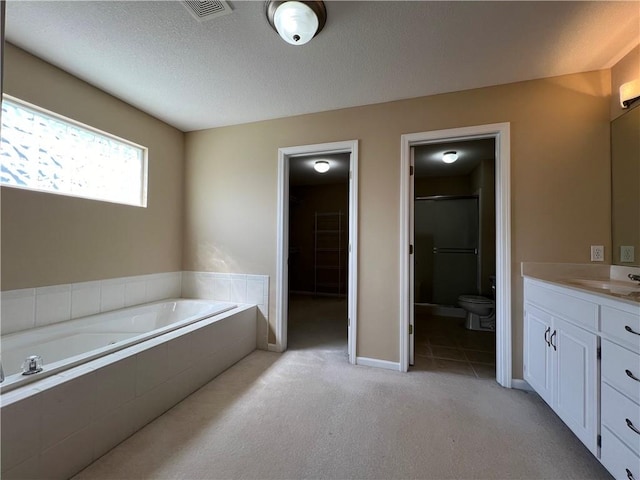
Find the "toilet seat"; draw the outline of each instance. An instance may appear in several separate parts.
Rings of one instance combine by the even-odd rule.
[[[487,297],[475,295],[463,295],[458,298],[459,300],[460,301],[477,304],[493,304],[493,301]]]

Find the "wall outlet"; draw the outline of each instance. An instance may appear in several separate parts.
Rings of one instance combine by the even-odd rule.
[[[603,262],[604,260],[604,246],[600,245],[592,245],[591,248],[591,261],[598,262]]]
[[[630,263],[634,262],[634,246],[621,246],[620,249],[620,262],[623,263]]]

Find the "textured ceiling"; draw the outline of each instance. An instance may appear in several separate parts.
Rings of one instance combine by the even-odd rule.
[[[229,15],[198,23],[180,3],[169,1],[7,1],[6,40],[28,51],[184,131],[208,128],[454,91],[610,67],[640,41],[640,1],[447,2],[326,1],[328,18],[325,29],[305,46],[291,46],[279,38],[266,21],[263,1],[229,1],[234,11]]]

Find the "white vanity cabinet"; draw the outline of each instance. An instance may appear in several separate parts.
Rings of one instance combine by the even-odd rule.
[[[541,283],[525,279],[525,313],[524,378],[540,395],[594,455],[597,455],[598,443],[598,347],[597,324],[598,305],[581,299],[566,295]]]
[[[640,306],[638,314],[602,306],[601,317],[602,352],[601,369],[601,433],[602,437],[601,462],[616,478],[640,480]]]
[[[524,336],[524,378],[600,461],[617,480],[640,480],[640,304],[617,299],[526,277],[524,291],[525,329]]]

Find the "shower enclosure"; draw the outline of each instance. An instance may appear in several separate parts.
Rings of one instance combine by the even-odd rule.
[[[415,236],[414,240],[415,252],[415,303],[457,307],[457,296],[479,293],[478,259],[479,227],[478,196],[431,196],[415,198]]]

